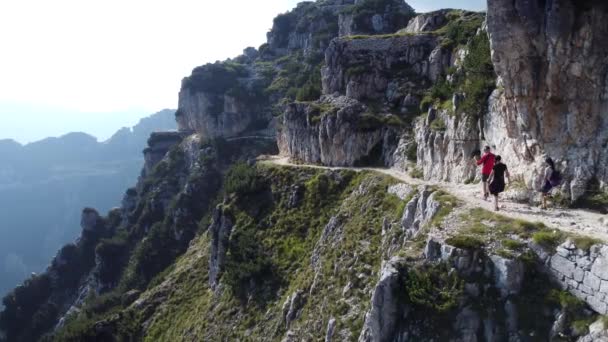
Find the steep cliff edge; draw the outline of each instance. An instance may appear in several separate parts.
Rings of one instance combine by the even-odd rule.
[[[547,228],[544,224],[512,219],[476,208],[433,186],[414,186],[372,171],[278,166],[255,157],[280,152],[305,162],[332,165],[385,165],[418,172],[423,178],[462,181],[474,179],[474,167],[466,163],[472,151],[493,138],[492,109],[505,90],[496,75],[483,14],[450,9],[426,14],[405,22],[412,14],[408,6],[392,0],[332,0],[304,3],[276,18],[266,44],[232,60],[198,67],[182,84],[177,120],[181,131],[153,135],[146,150],[146,166],[138,184],[126,193],[121,207],[103,217],[89,209],[83,217],[83,238],[75,246],[88,242],[83,259],[61,252],[45,274],[33,277],[6,297],[0,319],[0,340],[27,341],[40,337],[44,341],[174,341],[243,340],[282,341],[521,341],[542,340],[591,341],[606,335],[605,317],[608,313],[608,255],[607,242]],[[348,15],[358,14],[365,34],[339,36]],[[63,266],[86,260],[84,267],[55,278]],[[104,233],[92,240],[86,238],[91,230]],[[66,279],[72,281],[66,293],[59,284]],[[276,132],[277,141],[266,139]]]
[[[484,17],[480,14],[453,10],[436,12],[430,16],[443,18],[442,25],[437,24],[434,31],[411,32],[406,29],[393,34],[344,36],[333,40],[325,52],[325,65],[322,69],[322,91],[324,95],[320,100],[307,103],[297,103],[288,108],[279,127],[279,147],[282,153],[307,162],[347,166],[362,164],[377,164],[384,165],[405,164],[402,150],[394,155],[401,138],[404,144],[411,144],[413,128],[417,117],[433,103],[428,101],[427,92],[433,92],[434,85],[445,80],[446,75],[461,58],[461,45],[466,45],[481,25]]]
[[[567,179],[561,187],[563,197],[573,201],[596,194],[604,186],[606,174],[602,166],[606,164],[604,149],[606,142],[606,75],[607,49],[602,38],[608,29],[605,18],[608,14],[606,4],[595,1],[524,2],[488,1],[487,31],[490,42],[492,65],[497,75],[496,88],[484,102],[485,108],[471,120],[455,122],[445,114],[450,112],[439,109],[436,113],[445,125],[441,125],[441,133],[434,133],[428,120],[418,125],[418,165],[424,172],[425,178],[462,182],[475,178],[474,166],[470,161],[470,152],[484,145],[490,145],[525,182],[525,188],[535,191],[541,187],[544,158],[549,156],[556,160]],[[453,102],[458,102],[458,91]],[[468,54],[474,45],[467,48]]]
[[[526,340],[532,336],[537,340],[591,338],[603,330],[588,327],[606,313],[607,251],[600,242],[578,237],[567,238],[548,229],[541,224],[516,221],[481,210],[470,210],[450,195],[430,187],[414,187],[371,172],[337,171],[237,163],[218,179],[222,196],[214,196],[214,191],[198,192],[178,193],[162,214],[152,209],[170,197],[167,191],[163,197],[153,196],[142,205],[149,209],[130,211],[131,222],[137,222],[126,233],[134,247],[120,245],[122,226],[110,241],[102,238],[95,251],[95,260],[74,306],[47,340],[66,341],[99,340],[105,341],[140,340],[168,341],[245,339],[271,341],[325,340],[394,341],[421,341],[449,339],[464,341]],[[2,324],[11,341],[27,341],[32,330]],[[85,232],[98,226],[95,222],[109,223],[90,210],[83,218]],[[19,293],[35,291],[46,297],[46,285],[32,279]],[[36,312],[32,320],[34,326],[48,318],[44,307],[32,306],[28,312]],[[178,166],[179,152],[172,152],[157,168],[156,175],[168,165]],[[176,151],[189,151],[192,142],[186,139]],[[192,174],[182,189],[197,188]],[[210,148],[204,145],[199,152],[204,161]],[[172,179],[171,172],[152,189]],[[0,323],[5,323],[11,310],[2,313]],[[155,220],[147,233],[142,229],[150,223]],[[15,300],[21,304],[24,299],[16,295]]]

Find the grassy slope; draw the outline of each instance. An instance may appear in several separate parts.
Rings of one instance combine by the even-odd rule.
[[[302,326],[308,336],[317,339],[324,337],[326,324],[330,317],[338,318],[338,329],[348,328],[354,338],[360,330],[369,301],[369,290],[376,280],[375,275],[380,266],[381,227],[383,219],[396,220],[404,209],[400,200],[386,192],[387,186],[395,181],[386,177],[368,173],[338,172],[327,174],[323,171],[285,168],[262,167],[259,172],[266,181],[272,197],[266,197],[266,202],[259,197],[232,196],[229,202],[230,210],[236,219],[236,227],[233,234],[252,229],[265,255],[271,262],[275,274],[262,284],[276,287],[276,292],[269,294],[253,291],[244,298],[236,295],[225,285],[215,294],[208,286],[209,235],[205,233],[195,239],[187,253],[179,259],[160,284],[148,290],[141,298],[162,298],[160,306],[149,305],[154,312],[144,336],[146,341],[214,340],[225,339],[280,340],[284,335],[286,329],[281,317],[283,303],[294,291],[303,290],[307,297],[301,317],[290,329],[296,332]],[[332,216],[338,216],[343,221],[342,232],[325,244],[316,245],[323,229]],[[302,203],[297,208],[289,209],[285,206],[290,194],[285,190],[298,183],[304,184],[306,188]],[[319,252],[321,262],[312,296],[307,296],[316,274],[310,261],[314,249]],[[144,309],[132,307],[123,316],[134,320],[132,327],[142,323]],[[350,282],[353,288],[342,301],[342,290]],[[263,301],[256,301],[256,296],[264,296]],[[260,203],[265,208],[255,208]]]

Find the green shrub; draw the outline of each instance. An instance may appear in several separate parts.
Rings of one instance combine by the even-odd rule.
[[[357,128],[362,131],[371,131],[379,129],[383,126],[383,119],[378,115],[369,112],[361,115],[357,122]]]
[[[579,336],[585,335],[589,333],[589,327],[593,322],[594,317],[592,316],[590,317],[585,318],[581,319],[578,319],[572,322],[571,326],[575,333]]]
[[[405,27],[409,21],[415,14],[414,10],[410,8],[396,10],[402,6],[403,6],[402,2],[394,0],[363,0],[354,5],[347,7],[342,13],[353,15],[353,20],[358,30],[369,32],[373,32],[373,28],[371,19],[373,15],[378,14],[387,13],[388,21],[397,27]]]
[[[366,66],[362,65],[355,65],[357,66],[352,66],[348,68],[347,69],[345,75],[346,73],[347,78],[352,78],[352,77],[361,75],[367,72],[368,68]]]
[[[15,340],[36,340],[40,333],[51,327],[55,323],[57,311],[45,304],[51,293],[51,278],[46,274],[34,275],[27,279],[21,286],[17,287],[11,292],[3,298],[2,302],[4,309],[0,313],[0,330],[4,332],[8,341]],[[41,331],[31,331],[32,327],[36,328]]]
[[[478,249],[482,248],[485,244],[483,241],[476,237],[468,235],[457,235],[446,239],[446,243],[451,246],[462,249]]]
[[[413,178],[419,179],[423,179],[424,178],[424,174],[423,170],[417,167],[414,167],[410,172],[410,176]]]
[[[418,146],[416,142],[415,141],[411,143],[410,143],[407,148],[406,151],[406,157],[408,161],[413,162],[415,163],[417,160],[417,150]]]
[[[438,264],[440,265],[425,266],[411,270],[407,273],[406,286],[407,296],[412,303],[428,310],[440,313],[445,313],[453,309],[458,305],[458,301],[463,292],[463,286],[464,282],[459,277],[456,272],[450,272],[446,264]]]
[[[420,111],[424,113],[428,112],[429,108],[434,104],[435,100],[431,95],[428,94],[424,96],[420,103]]]
[[[216,62],[197,67],[193,71],[191,76],[184,79],[182,86],[195,92],[204,92],[214,94],[223,94],[238,84],[238,78],[243,77],[247,75],[247,70],[245,66],[241,64],[233,62]]]
[[[519,241],[511,239],[505,239],[503,240],[502,241],[502,246],[509,249],[509,250],[518,251],[522,250],[525,246],[525,244]]]
[[[383,119],[383,121],[386,126],[393,127],[403,127],[405,124],[403,120],[398,116],[393,114],[386,116]]]
[[[586,306],[585,302],[579,299],[571,294],[567,291],[562,291],[553,289],[549,291],[547,296],[547,300],[551,302],[559,304],[563,309],[571,313],[573,313],[585,308]]]
[[[460,79],[460,90],[465,96],[457,109],[458,113],[464,113],[472,115],[476,118],[480,116],[487,110],[488,100],[489,97],[496,86],[496,77],[491,59],[491,52],[489,40],[487,34],[481,34],[474,37],[469,45],[469,51],[463,62],[464,79]]]
[[[98,255],[102,262],[99,266],[98,275],[100,279],[103,283],[114,283],[118,281],[122,273],[121,270],[124,265],[125,260],[128,254],[129,249],[128,232],[124,229],[120,229],[111,239],[102,239],[96,247],[95,249],[96,255]]]
[[[132,288],[145,289],[148,283],[159,273],[172,263],[178,253],[178,248],[177,243],[169,226],[157,221],[150,229],[146,238],[140,242],[135,249],[131,258],[130,263],[121,281],[120,286],[124,288]]]
[[[317,99],[321,96],[321,92],[320,85],[309,81],[298,90],[296,94],[296,101],[312,101]]]
[[[599,239],[593,238],[586,236],[581,236],[577,235],[575,236],[571,236],[571,238],[576,247],[582,250],[589,251],[592,246],[597,244],[601,244],[603,241]]]
[[[595,210],[600,212],[604,214],[608,214],[608,192],[601,189],[600,183],[597,178],[593,178],[588,182],[585,194],[575,202],[572,206],[576,208],[583,208]]]
[[[433,130],[438,132],[442,132],[446,130],[447,128],[447,127],[444,120],[440,118],[437,118],[431,122],[430,127]]]
[[[240,162],[233,165],[226,174],[224,187],[226,193],[233,193],[243,195],[251,194],[260,190],[263,185],[257,174],[256,168],[243,162]]]
[[[459,13],[453,12],[448,15],[449,23],[437,31],[444,37],[444,46],[454,47],[458,45],[463,45],[467,43],[469,39],[475,35],[477,31],[481,26],[484,20],[484,16],[479,14],[463,15],[464,13]]]
[[[235,296],[243,300],[250,294],[255,293],[257,299],[263,301],[274,295],[273,287],[276,285],[274,269],[271,258],[266,253],[256,234],[256,228],[251,220],[237,222],[237,230],[232,233],[227,254],[222,280],[229,288]]]
[[[559,231],[540,231],[533,234],[532,237],[533,241],[539,245],[550,250],[554,250],[557,246],[563,242],[565,238],[563,233]]]

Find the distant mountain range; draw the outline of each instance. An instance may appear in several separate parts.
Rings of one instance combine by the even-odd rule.
[[[24,146],[12,140],[0,140],[0,295],[21,282],[32,272],[42,272],[51,258],[61,246],[77,237],[80,231],[80,215],[82,207],[95,207],[104,212],[119,204],[124,190],[135,183],[143,164],[142,151],[151,132],[176,129],[174,110],[164,110],[141,120],[135,127],[121,129],[105,142],[98,142],[96,138],[84,133],[70,133],[57,138],[47,138]]]

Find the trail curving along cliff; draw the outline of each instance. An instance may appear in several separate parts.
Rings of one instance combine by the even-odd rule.
[[[519,219],[532,222],[542,222],[548,227],[569,233],[583,235],[602,240],[608,242],[608,218],[604,215],[586,210],[556,208],[545,210],[525,204],[509,201],[502,201],[502,208],[500,214],[514,219]],[[411,185],[426,185],[439,187],[463,201],[465,209],[480,208],[493,210],[493,203],[482,199],[479,195],[479,184],[461,184],[433,181],[428,181],[414,178],[403,172],[389,168],[361,167],[330,167],[308,164],[299,164],[291,162],[288,157],[280,156],[263,156],[258,159],[263,162],[281,166],[300,167],[335,170],[346,169],[357,171],[370,171],[385,174]]]

